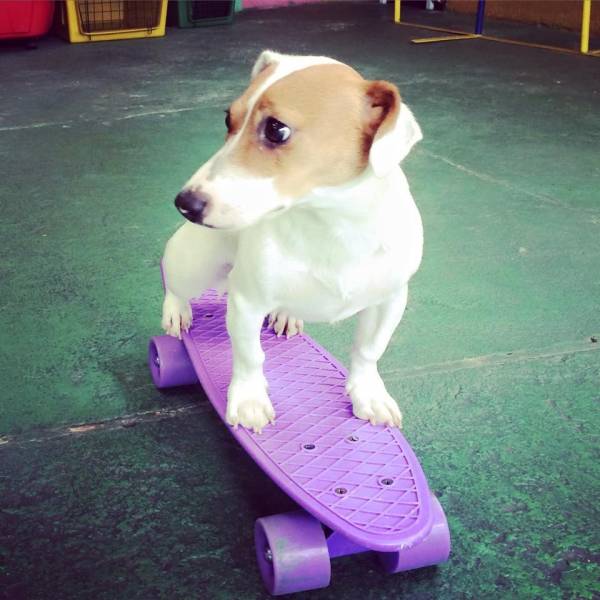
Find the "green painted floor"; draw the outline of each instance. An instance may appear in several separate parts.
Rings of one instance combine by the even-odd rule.
[[[392,25],[390,9],[374,2],[301,7],[240,14],[232,27],[169,31],[166,39],[71,46],[51,37],[30,52],[13,45],[0,47],[0,599],[265,598],[253,558],[252,527],[254,519],[292,506],[246,457],[196,388],[158,392],[152,387],[145,363],[147,339],[158,331],[161,291],[158,265],[165,241],[181,221],[171,203],[182,182],[222,143],[224,107],[244,89],[253,59],[264,46],[296,53],[324,53],[352,64],[367,77],[394,80],[423,127],[425,138],[404,164],[425,223],[425,260],[411,287],[409,309],[381,365],[384,378],[404,410],[406,433],[447,513],[453,537],[452,559],[443,566],[392,576],[382,575],[372,555],[335,560],[331,587],[299,598],[445,599],[472,598],[600,599],[600,270],[600,60],[480,41],[414,46],[408,40],[425,32]],[[346,361],[354,323],[309,326],[311,335]],[[470,26],[470,17],[406,12],[429,23]],[[525,27],[536,41],[576,43],[576,35]],[[509,32],[516,26],[491,23],[490,27]]]

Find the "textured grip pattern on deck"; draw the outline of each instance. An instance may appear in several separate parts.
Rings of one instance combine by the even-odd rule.
[[[275,425],[266,426],[261,435],[251,434],[258,445],[291,479],[339,517],[366,532],[380,535],[401,533],[415,523],[421,510],[418,486],[407,454],[403,448],[407,443],[399,432],[383,426],[374,426],[353,416],[350,399],[345,394],[346,372],[307,336],[297,336],[289,340],[277,338],[273,332],[263,329],[261,336],[262,346],[266,356],[265,372],[269,385],[269,394],[277,415]],[[231,373],[231,347],[225,326],[226,300],[211,292],[193,303],[194,323],[189,333],[216,395],[207,392],[221,417],[225,414],[226,399]]]

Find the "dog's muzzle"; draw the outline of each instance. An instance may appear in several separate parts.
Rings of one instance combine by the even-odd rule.
[[[210,198],[208,195],[201,192],[187,189],[180,192],[175,199],[174,203],[179,212],[187,219],[192,222],[198,224],[202,224],[204,217],[204,210]]]

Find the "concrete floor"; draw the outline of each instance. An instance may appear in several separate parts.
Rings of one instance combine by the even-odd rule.
[[[409,309],[382,363],[382,375],[404,410],[406,433],[447,513],[453,537],[452,559],[441,567],[384,577],[368,554],[334,562],[332,587],[299,598],[544,598],[600,598],[599,468],[600,330],[600,60],[480,41],[414,46],[408,40],[425,32],[392,25],[389,7],[370,4],[308,6],[239,14],[233,27],[169,31],[166,39],[71,46],[49,37],[34,52],[6,46],[0,52],[0,230],[2,238],[0,328],[0,597],[11,599],[218,598],[255,599],[265,597],[253,557],[252,520],[290,507],[290,502],[248,460],[196,388],[159,392],[152,387],[145,363],[147,338],[158,332],[161,291],[158,265],[165,241],[181,221],[171,202],[181,183],[222,143],[224,107],[244,89],[253,59],[264,46],[297,53],[324,53],[352,64],[367,77],[394,80],[423,127],[425,138],[404,164],[425,223],[425,261],[411,288]],[[354,325],[349,322],[336,326],[310,325],[309,333],[345,361]],[[471,18],[406,13],[455,26]],[[522,28],[547,42],[573,35]]]

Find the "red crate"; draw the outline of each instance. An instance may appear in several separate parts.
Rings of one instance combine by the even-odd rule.
[[[51,0],[0,0],[0,39],[29,38],[37,37],[45,35],[51,27],[54,8],[54,2]]]

